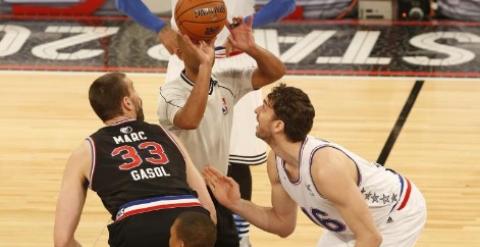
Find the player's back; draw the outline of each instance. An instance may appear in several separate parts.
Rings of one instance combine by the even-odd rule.
[[[114,216],[122,205],[132,201],[156,196],[173,195],[189,195],[193,193],[186,182],[186,170],[184,158],[176,144],[166,131],[157,125],[153,125],[140,121],[131,120],[102,128],[93,134],[87,139],[92,147],[92,168],[90,180],[90,188],[97,192],[108,211]]]

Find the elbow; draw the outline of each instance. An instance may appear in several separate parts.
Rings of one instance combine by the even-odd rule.
[[[175,116],[174,121],[173,120],[175,127],[186,130],[190,130],[197,129],[201,121],[201,119],[199,120],[197,120],[193,118],[189,119],[186,117],[178,116],[180,117]]]
[[[373,238],[374,238],[373,241],[376,244],[373,246],[380,246],[383,240],[383,237],[378,233],[376,234],[375,234]]]
[[[278,232],[280,233],[276,234],[282,238],[286,238],[292,234],[292,232]]]
[[[286,67],[282,62],[278,67],[278,68],[272,75],[272,79],[273,81],[277,81],[281,79],[286,73]]]
[[[193,130],[198,128],[199,124],[200,123],[190,122],[187,122],[183,123],[175,124],[175,126],[181,129],[188,130]]]
[[[365,237],[362,242],[360,239],[356,240],[358,241],[360,240],[361,242],[368,243],[368,246],[373,246],[377,247],[381,245],[383,239],[380,233],[376,232],[374,233],[372,233]]]
[[[295,229],[295,225],[291,225],[293,226],[289,226],[285,228],[281,229],[277,232],[277,235],[281,237],[282,238],[286,238],[291,235],[294,231]]]
[[[63,247],[70,246],[70,244],[73,240],[74,239],[64,236],[60,236],[56,235],[54,238],[54,247]]]

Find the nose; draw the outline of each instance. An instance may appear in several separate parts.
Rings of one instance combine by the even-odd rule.
[[[262,106],[257,106],[259,107],[255,108],[254,112],[256,112],[254,113],[258,115],[259,108]]]

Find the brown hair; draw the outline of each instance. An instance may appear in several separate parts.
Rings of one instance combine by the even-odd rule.
[[[122,99],[126,96],[129,96],[129,91],[126,83],[125,82],[126,75],[124,73],[114,72],[112,73],[108,73],[98,78],[94,81],[90,87],[89,92],[89,98],[90,104],[97,115],[104,122],[117,116],[122,114],[121,103]]]
[[[267,97],[275,113],[276,117],[284,122],[284,131],[288,139],[294,142],[303,141],[310,131],[313,125],[313,120],[315,116],[315,110],[307,94],[298,88],[287,86],[283,83],[278,86],[274,87]]]
[[[179,239],[183,241],[186,247],[212,247],[215,245],[217,232],[216,227],[208,215],[204,213],[188,211],[181,214],[177,217],[176,232]]]

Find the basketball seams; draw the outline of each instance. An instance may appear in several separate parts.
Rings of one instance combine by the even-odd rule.
[[[220,0],[179,0],[175,8],[174,19],[180,32],[185,34],[195,40],[208,40],[216,36],[223,28],[227,21],[227,10],[224,2]]]
[[[226,9],[226,7],[223,1],[212,1],[208,2],[202,2],[189,8],[184,10],[180,13],[177,12],[177,8],[175,8],[175,21],[177,21],[182,15],[186,13],[190,10],[197,7],[204,5],[207,5],[211,3],[220,3],[224,5]],[[181,3],[180,7],[182,6],[184,1],[181,1],[182,5]]]
[[[226,18],[213,22],[210,21],[210,22],[193,21],[183,21],[179,24],[187,23],[202,24],[215,24],[225,22],[225,20],[228,18]]]

